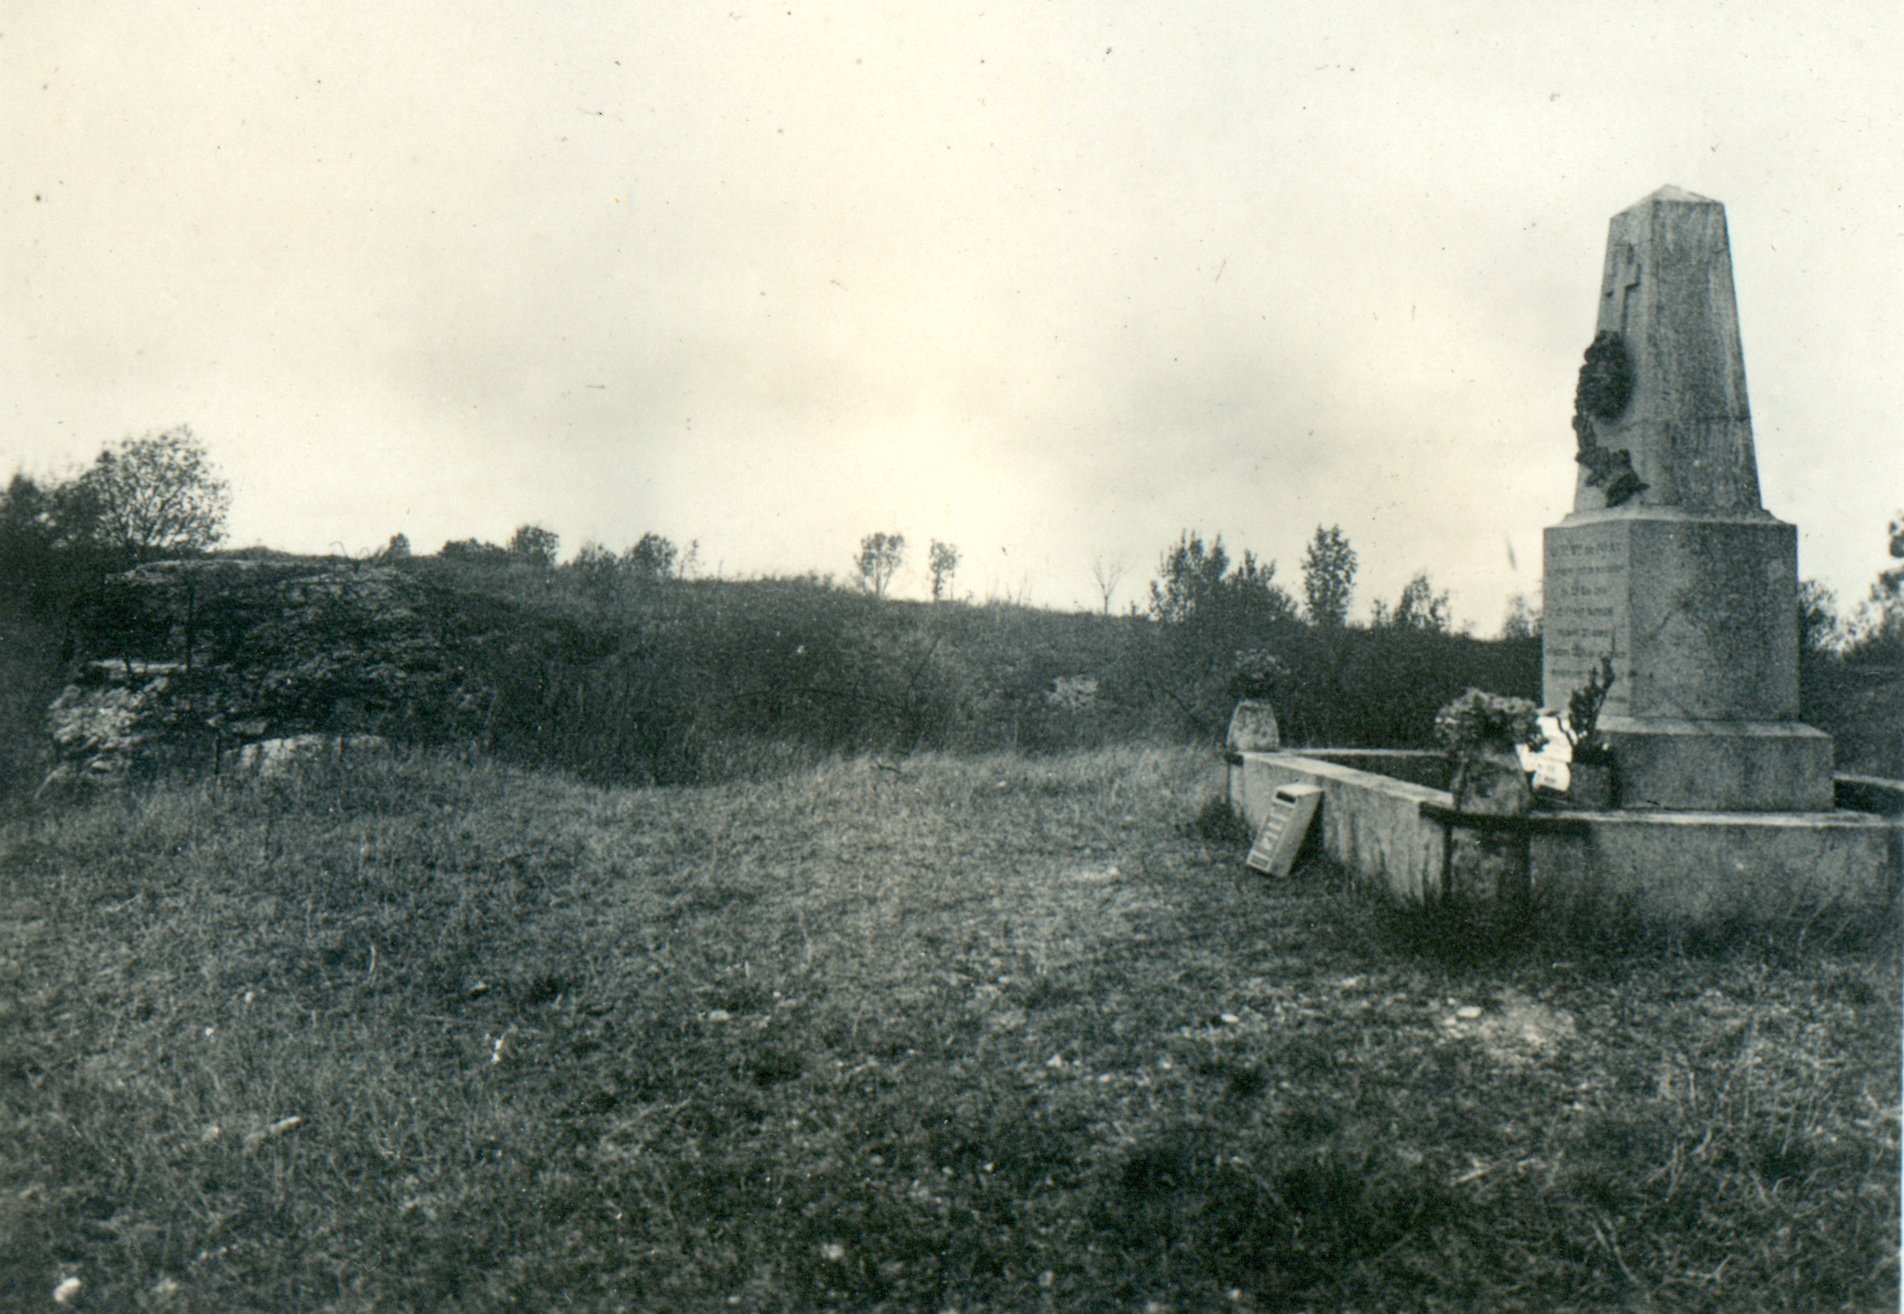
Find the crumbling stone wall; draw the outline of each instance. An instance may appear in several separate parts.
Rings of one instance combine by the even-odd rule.
[[[326,560],[220,558],[147,564],[110,579],[75,615],[75,677],[50,708],[49,727],[58,757],[53,780],[117,782],[176,760],[216,764],[220,755],[260,741],[315,735],[437,742],[480,735],[488,709],[489,691],[472,663],[472,638],[453,600],[392,564]]]

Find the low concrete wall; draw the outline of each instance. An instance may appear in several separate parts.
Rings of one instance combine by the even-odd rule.
[[[1904,783],[1846,776],[1839,781],[1840,801],[1866,810],[1817,813],[1568,812],[1569,830],[1529,835],[1530,879],[1537,916],[1593,920],[1617,915],[1669,926],[1828,924],[1896,918],[1904,875]],[[1230,800],[1253,828],[1260,825],[1276,787],[1292,782],[1319,785],[1324,797],[1317,823],[1323,850],[1371,890],[1413,904],[1441,898],[1447,833],[1440,822],[1420,815],[1423,802],[1450,808],[1450,793],[1397,777],[1434,778],[1433,754],[1312,750],[1300,753],[1231,754],[1229,772]]]
[[[1420,817],[1420,803],[1452,804],[1447,792],[1326,759],[1324,754],[1231,754],[1230,800],[1253,830],[1261,825],[1276,787],[1287,784],[1315,784],[1325,791],[1317,822],[1325,852],[1374,889],[1407,902],[1426,902],[1440,897],[1445,848],[1443,828]],[[1437,757],[1433,754],[1343,752],[1325,755],[1363,761],[1380,758],[1395,766],[1398,759]]]
[[[1445,755],[1438,752],[1413,750],[1334,749],[1298,750],[1302,756],[1441,791],[1448,790],[1450,772]]]

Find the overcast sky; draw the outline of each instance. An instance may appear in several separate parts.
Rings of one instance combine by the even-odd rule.
[[[1765,504],[1801,529],[1801,569],[1856,599],[1884,563],[1885,521],[1904,504],[1904,9],[1892,3],[1001,3],[438,3],[11,0],[0,8],[0,234],[4,234],[0,462],[57,476],[124,436],[189,422],[232,482],[234,543],[364,552],[403,530],[420,551],[466,536],[500,541],[524,521],[619,549],[650,530],[699,546],[708,573],[846,572],[863,533],[901,531],[914,547],[904,590],[919,593],[930,538],[962,548],[961,592],[1094,606],[1092,559],[1125,564],[1120,608],[1186,527],[1276,560],[1291,586],[1315,525],[1340,523],[1363,559],[1357,613],[1425,568],[1483,633],[1497,627],[1509,594],[1538,589],[1540,531],[1571,507],[1574,373],[1593,328],[1608,216],[1667,182],[1727,203]]]

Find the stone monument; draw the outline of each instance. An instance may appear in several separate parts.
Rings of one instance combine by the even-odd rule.
[[[1599,723],[1617,761],[1620,805],[1702,811],[1822,811],[1833,807],[1832,740],[1799,720],[1796,531],[1761,505],[1724,209],[1720,203],[1668,186],[1612,217],[1596,332],[1580,374],[1574,421],[1579,469],[1573,511],[1544,537],[1543,686],[1546,705],[1562,708],[1603,656],[1610,657],[1616,678]]]

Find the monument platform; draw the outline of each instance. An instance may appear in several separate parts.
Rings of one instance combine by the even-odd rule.
[[[1700,809],[1722,799],[1726,810],[1740,812],[1822,812],[1833,808],[1833,742],[1824,732],[1795,721],[1690,720],[1656,717],[1643,721],[1609,715],[1602,720],[1602,729],[1618,757],[1620,807],[1630,809]]]
[[[1904,782],[1843,775],[1836,780],[1837,809],[1825,812],[1616,811],[1541,811],[1523,819],[1529,854],[1530,912],[1536,923],[1613,926],[1624,920],[1667,930],[1718,930],[1743,925],[1808,927],[1815,932],[1884,925],[1897,917],[1904,880]],[[1448,854],[1452,795],[1431,783],[1444,764],[1440,753],[1321,749],[1228,754],[1228,795],[1253,830],[1262,824],[1278,786],[1318,785],[1323,792],[1311,842],[1350,873],[1360,889],[1402,904],[1433,907],[1451,895]]]

